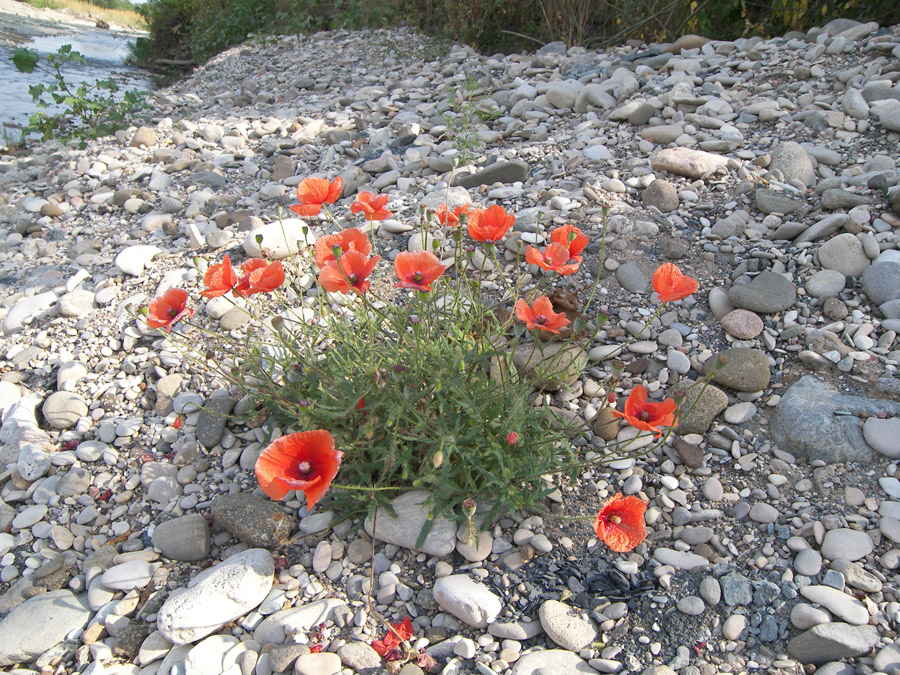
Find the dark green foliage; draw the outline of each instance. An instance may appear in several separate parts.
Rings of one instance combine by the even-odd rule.
[[[332,3],[321,0],[153,0],[137,8],[150,24],[154,52],[158,55],[185,54],[200,62],[255,33],[302,33],[335,28],[358,29],[402,24],[415,26],[430,35],[472,45],[484,52],[532,50],[547,42],[560,40],[569,45],[598,47],[635,38],[646,42],[670,41],[685,33],[699,33],[714,39],[732,39],[748,35],[777,36],[792,30],[806,30],[839,17],[878,22],[882,25],[900,24],[900,3],[892,0],[673,0],[341,0]]]
[[[50,84],[36,84],[29,87],[29,94],[40,109],[31,115],[27,126],[23,131],[25,135],[35,131],[41,133],[43,141],[59,136],[65,141],[72,138],[87,139],[108,135],[129,124],[130,115],[144,107],[142,94],[130,91],[118,97],[119,85],[111,78],[97,81],[92,84],[83,81],[76,85],[66,80],[62,71],[68,63],[82,64],[86,61],[79,52],[72,50],[71,45],[62,45],[55,54],[48,54],[45,59],[50,69],[41,69],[39,65],[40,57],[37,52],[21,48],[14,50],[11,59],[19,72],[32,73],[35,69],[47,71],[55,80]],[[61,113],[51,114],[43,111],[54,104],[64,108]]]

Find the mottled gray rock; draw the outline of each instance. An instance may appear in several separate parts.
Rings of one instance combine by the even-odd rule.
[[[196,428],[197,441],[206,448],[215,447],[221,439],[230,413],[234,407],[235,401],[231,396],[216,394],[206,399],[199,413]]]
[[[863,290],[872,302],[877,305],[882,305],[892,300],[900,298],[900,264],[894,262],[884,261],[875,263],[865,269],[861,279]]]
[[[87,404],[81,396],[72,392],[61,391],[51,394],[44,403],[41,410],[45,418],[53,429],[68,429],[75,425],[80,417],[87,416],[88,410]]]
[[[27,600],[10,611],[0,624],[0,666],[8,667],[20,663],[31,663],[43,653],[64,640],[68,634],[85,626],[93,614],[87,605],[86,596],[78,596],[67,590],[58,590],[39,595]]]
[[[846,276],[853,277],[860,277],[865,271],[871,262],[864,250],[861,242],[854,234],[845,233],[834,236],[819,246],[818,255],[820,265],[825,269],[835,270]]]
[[[353,615],[346,602],[332,598],[326,598],[276,612],[265,618],[256,628],[253,633],[254,639],[262,644],[271,643],[279,645],[289,641],[288,636],[304,634],[316,626],[327,621],[333,621],[340,616]]]
[[[774,146],[770,152],[770,158],[769,171],[775,170],[780,171],[786,180],[796,179],[808,186],[816,184],[816,175],[809,157],[805,149],[799,144],[793,141],[781,141]]]
[[[547,391],[556,391],[565,386],[571,385],[580,378],[587,364],[588,356],[579,344],[563,342],[541,343],[538,349],[529,344],[522,345],[513,353],[513,363],[517,371],[528,379],[536,389]],[[492,364],[492,376],[501,377],[495,360]]]
[[[656,179],[642,192],[642,201],[645,206],[652,206],[658,209],[663,213],[667,213],[678,208],[679,202],[679,197],[676,189],[670,182],[660,179]]]
[[[245,493],[239,493],[230,495],[220,495],[212,501],[211,512],[215,526],[224,528],[241,541],[255,547],[271,549],[281,545],[287,541],[296,526],[296,519],[286,513],[280,505],[271,501]]]
[[[857,461],[871,462],[872,452],[864,440],[858,418],[853,415],[836,415],[834,411],[845,411],[872,415],[883,413],[893,416],[900,415],[900,403],[845,394],[828,388],[824,383],[812,376],[804,376],[787,390],[779,403],[771,420],[771,430],[774,438],[781,448],[797,456],[809,460],[820,459],[829,463]]]
[[[595,639],[597,635],[597,630],[591,621],[578,615],[578,610],[563,603],[553,600],[546,600],[539,609],[539,617],[543,628],[548,637],[561,647],[570,651],[577,652],[589,646]]]
[[[711,173],[718,169],[727,167],[729,161],[725,156],[688,148],[679,147],[663,149],[653,154],[650,159],[652,168],[656,171],[663,171],[692,178],[700,178],[705,174]]]
[[[738,391],[753,392],[764,390],[768,386],[771,376],[768,359],[764,353],[758,350],[747,348],[734,348],[723,351],[704,363],[704,374],[711,374],[714,382]]]
[[[205,559],[210,554],[211,542],[210,531],[205,517],[199,514],[191,514],[169,520],[159,524],[155,527],[152,537],[152,544],[161,551],[163,556],[172,560],[187,561],[197,561]]]
[[[635,262],[630,261],[616,268],[615,274],[616,279],[621,286],[626,290],[633,293],[642,293],[647,291],[650,287],[650,280]]]
[[[780,274],[765,270],[748,283],[734,286],[728,291],[728,300],[735,307],[765,314],[769,314],[789,309],[796,301],[796,290],[793,284]]]
[[[785,215],[793,213],[801,209],[805,204],[803,200],[790,196],[787,192],[766,188],[758,188],[755,194],[755,203],[757,207],[762,213],[767,214],[777,213]]]
[[[428,493],[421,491],[412,491],[396,497],[391,503],[397,517],[393,517],[381,508],[377,512],[375,539],[413,550],[419,550],[430,555],[442,557],[449,555],[455,549],[457,528],[454,522],[441,516],[435,516],[430,529],[420,549],[415,547],[416,542],[429,516]],[[369,516],[365,521],[364,526],[367,533],[372,536],[373,517]]]
[[[830,210],[845,209],[849,209],[857,206],[871,204],[870,198],[841,189],[834,188],[825,190],[821,196],[823,208]]]
[[[806,282],[805,288],[809,296],[825,300],[824,299],[836,297],[844,290],[846,283],[846,276],[839,271],[830,269],[823,269],[812,275]]]
[[[865,532],[848,528],[838,528],[827,531],[822,543],[821,552],[824,557],[829,560],[842,560],[853,561],[861,559],[870,554],[874,547],[871,537]]]
[[[502,607],[502,602],[488,587],[475,581],[466,574],[456,574],[438,579],[434,584],[432,593],[435,601],[443,610],[448,612],[467,624],[475,628],[484,628],[498,617]]]
[[[787,650],[792,657],[805,664],[817,664],[864,655],[879,642],[879,634],[876,626],[854,626],[847,623],[837,622],[818,625],[791,640],[788,645]]]
[[[678,391],[683,391],[686,395],[681,407],[681,411],[675,431],[680,435],[697,433],[702,434],[708,430],[714,418],[726,408],[728,403],[728,397],[722,390],[711,384],[706,384],[702,381],[695,381],[687,380],[679,383]]]

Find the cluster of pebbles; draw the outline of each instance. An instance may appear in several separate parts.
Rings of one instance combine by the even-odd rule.
[[[0,267],[2,335],[0,346],[0,665],[12,672],[249,675],[381,672],[387,667],[369,644],[385,632],[377,618],[412,618],[415,646],[431,656],[443,673],[802,673],[893,673],[899,668],[900,576],[900,379],[900,177],[895,160],[900,133],[900,29],[839,20],[807,33],[719,42],[688,35],[666,46],[626,45],[600,53],[551,43],[534,54],[481,56],[462,46],[447,47],[404,29],[269,39],[229,50],[155,98],[154,119],[79,150],[48,142],[0,159]],[[626,361],[619,397],[642,383],[655,399],[686,391],[689,411],[670,440],[648,455],[592,467],[551,495],[546,515],[510,514],[470,540],[453,522],[437,519],[420,551],[413,547],[425,514],[422,492],[396,497],[396,519],[382,512],[374,523],[342,520],[323,503],[307,514],[300,496],[278,504],[260,496],[252,470],[269,432],[237,423],[248,402],[134,314],[168,286],[188,288],[198,323],[243,339],[253,324],[229,299],[200,299],[203,271],[227,252],[235,262],[262,253],[288,260],[330,225],[280,217],[300,180],[310,175],[344,178],[338,218],[360,188],[389,193],[394,217],[378,225],[379,249],[388,260],[400,251],[434,247],[452,263],[452,238],[435,229],[427,242],[415,229],[421,204],[500,203],[518,217],[498,268],[473,254],[498,296],[525,243],[541,244],[556,224],[574,223],[592,239],[581,271],[557,283],[561,292],[586,293],[599,275],[600,307],[610,319],[573,362],[568,387],[547,387],[546,400],[586,425],[579,446],[587,460],[603,456],[610,441],[649,442],[609,418],[603,385],[612,356]],[[555,516],[589,516],[616,491],[647,499],[648,539],[630,554],[612,554],[583,522]],[[700,280],[701,293],[669,306],[642,331],[656,306],[649,275],[666,260]],[[313,298],[316,280],[308,274],[293,281]],[[455,162],[469,152],[476,158],[451,174]]]

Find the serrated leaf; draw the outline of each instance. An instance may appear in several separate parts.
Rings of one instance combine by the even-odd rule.
[[[14,49],[11,59],[18,71],[25,73],[31,73],[35,68],[40,58],[38,52],[23,48]]]

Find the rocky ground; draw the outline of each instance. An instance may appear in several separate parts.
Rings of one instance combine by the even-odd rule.
[[[0,160],[0,276],[2,307],[0,466],[0,664],[17,672],[308,674],[378,672],[385,664],[367,644],[384,633],[367,604],[389,620],[412,617],[416,641],[446,673],[801,673],[890,673],[900,668],[898,568],[900,564],[900,383],[897,373],[900,320],[900,191],[895,152],[900,135],[900,30],[837,20],[827,27],[774,39],[713,42],[687,36],[673,45],[623,46],[601,53],[549,44],[536,54],[485,57],[401,30],[278,38],[231,49],[171,89],[157,93],[154,119],[81,150],[48,143]],[[575,385],[552,394],[552,404],[587,421],[581,452],[594,457],[612,434],[601,404],[612,354],[629,363],[620,394],[640,383],[659,399],[704,376],[717,354],[727,361],[671,441],[649,456],[585,472],[575,484],[563,484],[551,511],[586,516],[617,491],[647,499],[648,540],[629,554],[614,554],[594,538],[589,523],[514,513],[467,546],[452,523],[436,522],[421,552],[411,549],[423,515],[416,492],[397,498],[398,520],[379,516],[374,549],[365,523],[335,520],[325,501],[308,515],[297,498],[278,505],[260,496],[252,469],[267,433],[223,417],[246,403],[132,315],[169,285],[189,288],[199,321],[245,337],[247,314],[198,296],[204,268],[227,252],[236,262],[265,249],[289,257],[303,223],[276,219],[305,175],[344,176],[344,207],[361,187],[390,193],[394,216],[377,230],[385,258],[423,243],[412,231],[419,204],[444,202],[454,157],[469,149],[475,160],[454,178],[451,201],[501,204],[518,217],[501,273],[512,274],[518,245],[541,241],[554,224],[574,223],[592,238],[585,266],[560,286],[582,292],[601,275],[602,307],[612,318],[587,350],[589,361]],[[654,303],[648,275],[666,260],[700,280],[701,293],[678,303],[633,341]],[[599,259],[603,206],[610,205],[605,261]],[[314,278],[297,281],[314,295]]]

